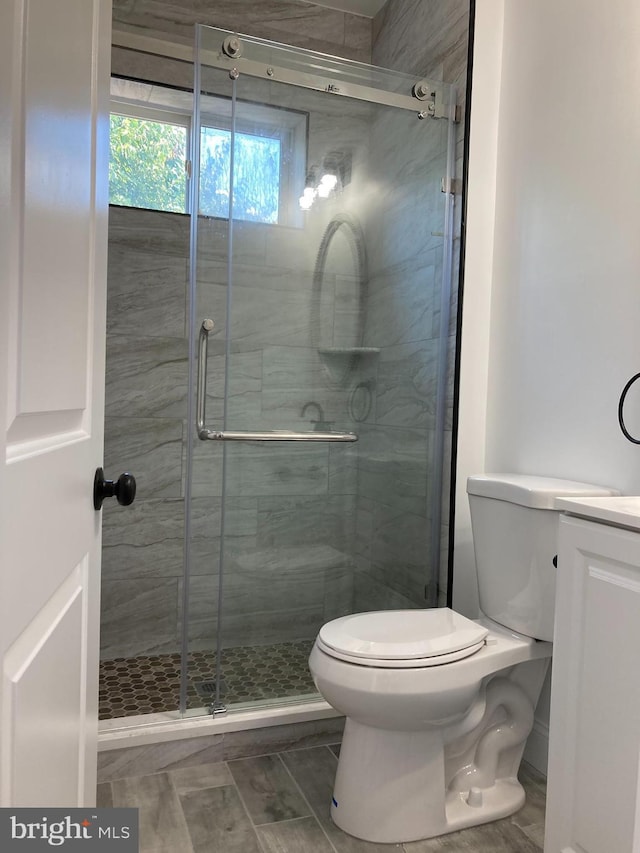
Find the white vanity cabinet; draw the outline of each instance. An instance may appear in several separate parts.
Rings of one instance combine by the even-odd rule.
[[[558,506],[573,514],[560,517],[548,776],[545,853],[640,853],[640,498],[614,497],[573,500],[558,499]]]

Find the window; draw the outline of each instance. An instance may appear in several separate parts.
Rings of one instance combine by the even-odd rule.
[[[247,133],[236,133],[234,159],[234,188],[233,211],[234,218],[270,223],[278,223],[280,195],[281,140]],[[229,217],[229,201],[231,146],[231,132],[217,127],[203,126],[201,132],[201,153],[200,212],[206,215]]]
[[[112,204],[184,213],[188,206],[186,165],[188,158],[188,124],[150,117],[147,110],[145,118],[142,114],[135,115],[112,112],[110,119],[110,142],[109,197]]]
[[[191,127],[191,93],[119,78],[112,78],[111,150],[110,169],[110,203],[176,212],[187,212],[190,208],[189,156]],[[236,105],[235,149],[233,153],[233,217],[241,220],[273,224],[300,225],[301,221],[297,199],[304,188],[307,120],[306,113],[238,101]],[[199,213],[206,216],[228,218],[230,213],[231,169],[231,103],[228,98],[206,95],[201,98],[201,115]]]

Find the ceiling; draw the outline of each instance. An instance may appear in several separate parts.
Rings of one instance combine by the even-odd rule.
[[[373,18],[388,0],[313,0],[314,4],[368,17]]]

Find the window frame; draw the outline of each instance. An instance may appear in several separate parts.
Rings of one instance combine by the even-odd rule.
[[[110,115],[119,115],[124,117],[182,127],[186,128],[185,164],[184,168],[185,182],[185,209],[181,213],[188,213],[192,208],[192,195],[193,189],[191,177],[191,170],[192,120],[190,113],[176,109],[166,109],[156,106],[149,106],[139,103],[112,96],[110,100]],[[161,212],[177,212],[155,208]]]
[[[274,223],[235,217],[239,222],[286,227],[303,227],[304,220],[297,202],[305,183],[307,168],[308,113],[297,110],[244,100],[235,100],[235,129],[237,133],[279,139],[281,147],[280,160],[278,221]],[[136,98],[113,93],[113,81],[122,81],[132,87],[143,87],[141,93],[151,97],[155,89],[168,94],[167,100],[183,99],[191,104],[193,92],[165,85],[135,80],[131,78],[113,76],[109,113],[128,117],[185,127],[187,134],[187,155],[185,163],[185,214],[195,208],[193,195],[196,189],[192,176],[191,158],[195,141],[191,106],[182,108],[176,105],[148,104]],[[200,127],[232,131],[232,99],[221,95],[202,93],[200,108]],[[199,210],[197,215],[212,216]]]

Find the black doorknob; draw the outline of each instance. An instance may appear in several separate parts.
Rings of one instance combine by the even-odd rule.
[[[133,475],[129,473],[125,473],[121,474],[117,481],[107,480],[105,478],[103,469],[100,467],[96,469],[94,480],[93,501],[95,510],[100,510],[104,499],[115,496],[119,504],[123,506],[128,506],[134,501],[136,493],[136,481]]]

